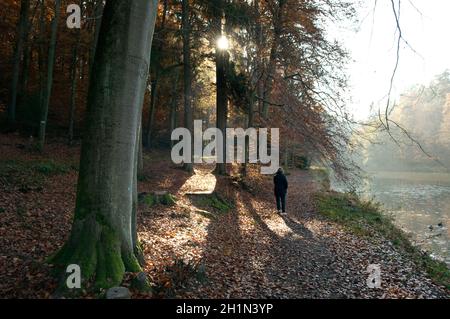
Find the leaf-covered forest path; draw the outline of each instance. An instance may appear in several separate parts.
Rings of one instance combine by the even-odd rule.
[[[229,298],[392,298],[449,297],[448,292],[434,284],[390,243],[381,237],[360,238],[316,213],[313,197],[320,185],[308,172],[293,170],[289,176],[288,217],[279,216],[275,210],[271,176],[261,176],[253,167],[245,180],[234,177],[215,177],[204,167],[196,168],[197,174],[193,176],[170,164],[166,153],[153,152],[145,155],[145,168],[139,182],[140,202],[138,213],[138,235],[147,261],[144,267],[156,289],[152,297]],[[50,298],[57,284],[51,274],[51,267],[44,261],[63,244],[69,233],[74,209],[77,177],[78,147],[68,147],[59,141],[50,141],[43,155],[28,147],[26,139],[9,135],[0,135],[0,298]],[[155,191],[168,191],[176,197],[176,205],[149,204],[144,198]],[[366,284],[368,264],[380,264],[382,284],[381,289],[369,289]],[[133,291],[133,298],[146,298],[150,297]],[[128,274],[123,285],[128,286],[133,275]],[[87,291],[85,297],[97,297]],[[189,194],[202,191],[207,190],[206,194]]]
[[[448,297],[448,292],[436,286],[408,260],[395,250],[391,244],[382,238],[363,239],[345,231],[338,225],[330,222],[316,213],[313,196],[320,186],[307,172],[295,170],[288,176],[289,184],[287,217],[276,214],[271,186],[271,178],[266,178],[254,192],[257,196],[237,191],[234,195],[238,204],[236,210],[211,222],[208,227],[208,239],[204,253],[210,282],[199,286],[187,295],[191,297],[258,298],[397,298]],[[366,282],[368,277],[367,268],[368,264],[380,264],[382,273],[382,289],[369,289]]]

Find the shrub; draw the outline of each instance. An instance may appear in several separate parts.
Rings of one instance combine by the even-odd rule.
[[[176,204],[176,197],[169,193],[163,192],[161,193],[154,193],[148,194],[144,193],[139,195],[139,201],[149,207],[151,207],[155,205],[160,204],[167,206],[172,206]]]
[[[69,167],[52,161],[46,161],[42,162],[38,162],[33,165],[34,170],[35,170],[40,173],[48,176],[51,175],[55,175],[67,173],[69,171]]]
[[[210,194],[212,195],[207,195],[201,200],[200,204],[203,206],[215,208],[217,210],[222,213],[226,213],[227,212],[234,207],[233,206],[233,205],[216,193]]]

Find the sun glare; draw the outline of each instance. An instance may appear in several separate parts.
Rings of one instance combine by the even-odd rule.
[[[218,39],[217,43],[217,47],[221,50],[227,50],[229,47],[229,42],[227,38],[223,35]]]

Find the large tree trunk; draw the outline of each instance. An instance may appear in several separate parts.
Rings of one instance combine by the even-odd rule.
[[[184,104],[184,127],[188,129],[192,136],[193,130],[193,123],[192,100],[192,68],[191,64],[190,43],[190,15],[189,0],[183,0],[182,5],[182,12],[183,46],[183,66]],[[193,172],[193,157],[191,151],[190,158],[190,163],[184,163],[184,169],[189,172]],[[192,137],[191,142],[192,144],[193,139]],[[190,149],[193,150],[193,147]]]
[[[141,108],[138,115],[136,137],[135,154],[134,163],[132,193],[132,201],[131,224],[131,232],[132,244],[134,255],[138,261],[139,265],[144,265],[145,261],[144,255],[138,240],[137,229],[137,219],[138,197],[138,187],[137,183],[138,179],[138,176],[143,176],[144,169],[143,156],[142,133],[142,104],[144,99],[145,91],[145,80],[144,83],[144,91],[142,94]],[[155,11],[157,11],[157,0],[156,0]],[[153,37],[153,31],[151,36]],[[156,21],[156,14],[155,19]]]
[[[141,176],[142,177],[144,173],[144,161],[143,150],[142,131],[142,114],[141,116],[141,122],[139,126],[139,130],[138,132],[139,136],[138,145],[137,172],[137,176]]]
[[[83,138],[75,213],[70,238],[52,261],[59,266],[79,264],[83,280],[94,278],[96,287],[107,288],[120,284],[125,271],[139,271],[140,267],[135,252],[137,243],[136,228],[136,183],[138,143],[138,134],[145,88],[149,67],[151,46],[157,9],[157,0],[136,0],[132,1],[107,1],[104,12],[89,88],[85,133]]]
[[[91,71],[94,60],[96,48],[97,46],[102,17],[104,6],[103,0],[99,0],[95,3],[94,12],[94,38],[92,42],[89,54],[89,70]]]
[[[16,120],[16,110],[18,87],[19,78],[20,70],[20,65],[21,57],[23,52],[23,48],[27,31],[29,11],[29,0],[22,0],[21,3],[20,17],[18,22],[16,46],[14,51],[13,66],[13,71],[11,91],[11,100],[8,109],[8,119],[9,123],[14,124]]]
[[[44,92],[43,104],[41,111],[41,117],[39,133],[39,149],[43,150],[45,139],[47,123],[49,105],[50,101],[53,82],[53,73],[55,61],[55,56],[57,35],[58,23],[60,14],[60,10],[61,0],[55,0],[55,15],[52,22],[51,33],[51,37],[48,56],[47,73],[47,81],[46,88]]]

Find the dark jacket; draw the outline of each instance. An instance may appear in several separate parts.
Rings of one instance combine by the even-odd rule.
[[[288,187],[288,182],[286,176],[281,172],[277,172],[275,176],[274,177],[274,189],[275,195],[285,195],[287,191]]]

